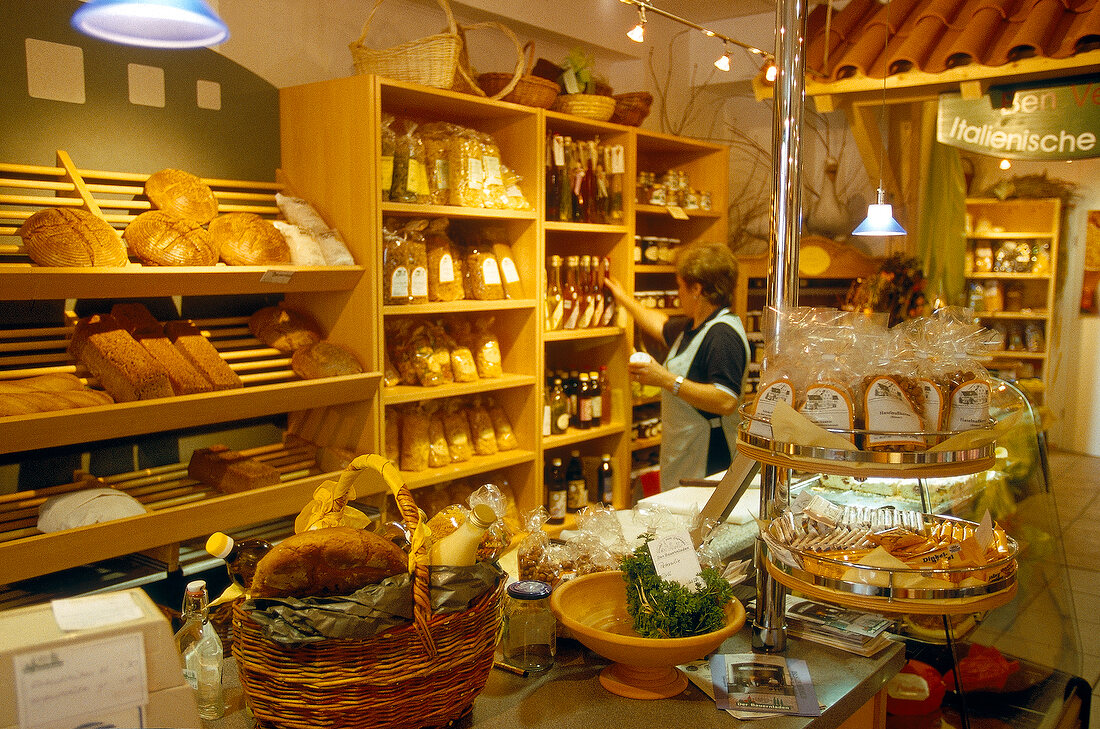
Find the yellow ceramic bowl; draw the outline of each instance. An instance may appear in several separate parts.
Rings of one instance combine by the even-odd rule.
[[[738,631],[745,623],[745,609],[735,598],[726,608],[726,625],[717,631],[693,637],[662,639],[640,637],[633,629],[632,620],[626,608],[626,584],[620,571],[586,575],[560,584],[551,595],[551,606],[555,615],[584,646],[615,663],[600,674],[601,683],[611,692],[632,698],[663,698],[675,695],[686,688],[687,680],[675,666],[702,658],[718,649],[724,641]]]

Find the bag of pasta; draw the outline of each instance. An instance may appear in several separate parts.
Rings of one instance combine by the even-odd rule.
[[[428,204],[445,205],[450,204],[450,184],[449,165],[451,140],[455,129],[454,125],[446,122],[432,122],[420,126],[420,136],[423,142],[428,189]]]
[[[482,132],[477,135],[481,143],[484,207],[498,209],[508,209],[508,197],[503,177],[503,166],[500,149],[495,140],[491,135]]]
[[[449,146],[450,204],[459,206],[480,208],[485,207],[483,162],[482,157],[482,145],[476,131],[462,127],[456,127]]]
[[[402,410],[400,421],[400,471],[418,472],[426,470],[428,466],[430,443],[429,418],[424,409],[417,405],[410,405]]]
[[[406,361],[410,363],[416,378],[414,383],[427,387],[435,387],[444,384],[444,376],[442,372],[443,362],[437,353],[429,335],[426,322],[416,321],[407,332],[408,336],[395,346],[395,362]]]
[[[402,229],[401,234],[405,241],[405,250],[408,260],[409,281],[407,303],[414,304],[420,304],[429,302],[428,287],[428,263],[426,243],[423,232],[428,228],[428,221],[424,219],[414,219],[405,224]]]
[[[507,205],[508,209],[520,211],[532,210],[532,206],[525,196],[520,186],[522,181],[521,176],[506,165],[503,166],[503,175],[506,193]]]
[[[491,242],[491,249],[499,267],[504,297],[508,299],[523,299],[525,295],[513,254],[511,246],[507,241],[506,232],[502,229],[493,229],[487,232],[487,237]]]
[[[492,245],[480,242],[472,242],[465,248],[463,270],[465,274],[464,289],[471,298],[477,300],[501,300],[505,298],[504,288],[498,262],[492,251]]]
[[[471,434],[468,421],[460,401],[452,399],[447,401],[442,410],[444,431],[446,435],[451,461],[453,463],[469,461],[474,454]]]
[[[449,221],[445,218],[439,218],[431,221],[424,233],[427,257],[428,285],[428,297],[430,301],[455,301],[465,298],[462,270],[458,263],[455,245],[448,235]]]
[[[389,199],[394,202],[423,204],[428,202],[428,187],[426,174],[424,145],[417,132],[418,123],[410,120],[401,120],[399,124],[400,130],[395,139],[393,169]]]
[[[400,413],[396,408],[390,407],[386,407],[384,414],[384,452],[387,459],[394,463],[400,463],[401,446],[400,435]]]
[[[389,305],[397,305],[411,303],[410,279],[413,260],[408,242],[403,234],[392,227],[392,221],[383,226],[383,254],[382,258],[383,280],[383,303]]]
[[[395,118],[391,113],[382,113],[381,118],[380,132],[381,152],[380,185],[382,200],[389,200],[390,193],[392,185],[395,149],[396,145]]]
[[[440,468],[448,465],[452,462],[442,414],[439,401],[427,401],[423,406],[429,417],[429,429],[428,433],[429,439],[428,464],[429,468]]]
[[[478,380],[478,372],[474,355],[469,346],[459,342],[451,332],[455,330],[453,325],[450,332],[440,323],[436,324],[443,330],[442,335],[450,354],[450,360],[453,377],[455,382],[472,382]],[[462,334],[463,341],[469,342],[471,338],[470,331],[470,326],[467,322],[463,321],[457,328]]]
[[[472,398],[467,404],[465,410],[469,425],[474,452],[478,455],[495,455],[498,451],[494,427],[488,412],[480,398]]]
[[[471,349],[474,354],[478,373],[481,378],[498,378],[503,376],[502,357],[499,341],[496,335],[491,330],[495,320],[493,316],[478,317],[475,322]]]
[[[515,435],[511,422],[502,406],[490,396],[486,396],[486,408],[492,424],[498,451],[506,451],[518,448],[518,441]]]
[[[416,355],[415,348],[411,346],[412,331],[416,324],[415,320],[403,318],[386,320],[384,331],[385,340],[388,345],[387,350],[392,352],[391,361],[400,376],[400,384],[411,385],[420,385],[414,360]]]
[[[424,327],[433,351],[433,371],[438,370],[440,381],[446,385],[455,381],[450,352],[450,338],[441,324],[437,322],[425,321]]]
[[[401,384],[402,380],[401,376],[391,359],[388,348],[384,348],[384,365],[382,383],[383,387],[393,387]]]

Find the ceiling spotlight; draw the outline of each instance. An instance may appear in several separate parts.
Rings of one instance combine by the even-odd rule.
[[[1011,168],[1011,162],[1007,159],[1002,159],[999,164],[999,168],[1002,170],[1007,170]]]
[[[644,42],[644,36],[646,20],[644,6],[638,5],[639,17],[639,22],[631,30],[627,32],[627,37],[633,41],[639,43]]]
[[[722,71],[729,72],[731,60],[729,51],[727,47],[724,54],[715,61],[714,66]]]
[[[772,60],[765,63],[764,71],[765,79],[770,83],[774,83],[778,76],[778,67]]]
[[[105,41],[136,46],[170,49],[201,48],[221,43],[230,36],[225,22],[202,0],[92,0],[80,6],[72,16],[71,23],[76,30]]]

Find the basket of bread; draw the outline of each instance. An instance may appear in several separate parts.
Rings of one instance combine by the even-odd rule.
[[[269,551],[260,559],[246,597],[234,606],[234,654],[249,707],[259,723],[283,727],[440,727],[464,715],[484,686],[493,663],[505,574],[491,558],[466,566],[433,565],[432,548],[444,530],[433,536],[394,464],[373,453],[355,458],[337,481],[325,481],[295,522],[295,533]],[[348,504],[358,493],[392,492],[401,518],[387,529],[371,530],[368,518]],[[492,509],[478,504],[466,518],[479,525],[496,517]]]

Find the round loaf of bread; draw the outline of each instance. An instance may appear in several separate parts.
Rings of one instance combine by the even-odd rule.
[[[213,191],[199,177],[179,169],[165,168],[149,176],[144,186],[145,195],[155,208],[192,220],[200,224],[208,224],[218,213],[218,203]]]
[[[25,250],[32,261],[42,266],[102,267],[111,266],[126,266],[129,262],[125,244],[113,227],[100,217],[83,209],[67,208],[46,208],[31,215],[19,229],[18,234],[22,237]]]
[[[261,342],[282,352],[292,352],[319,342],[323,336],[319,325],[309,316],[302,312],[280,306],[272,306],[259,309],[249,318],[249,329]]]
[[[253,597],[300,597],[350,594],[365,586],[408,571],[408,557],[399,547],[375,533],[349,527],[340,526],[311,530],[290,536],[271,549],[258,563],[249,593]]]
[[[212,242],[217,249],[222,260],[231,265],[252,265],[287,264],[291,262],[290,248],[283,235],[268,221],[253,213],[243,212],[221,214],[210,222],[208,230]]]
[[[302,379],[311,379],[363,373],[362,364],[351,351],[339,345],[326,341],[321,341],[295,350],[291,358],[291,369]]]
[[[207,231],[194,221],[158,210],[142,212],[125,229],[123,237],[135,255],[147,264],[166,266],[209,266],[217,263],[218,253],[210,241]]]

